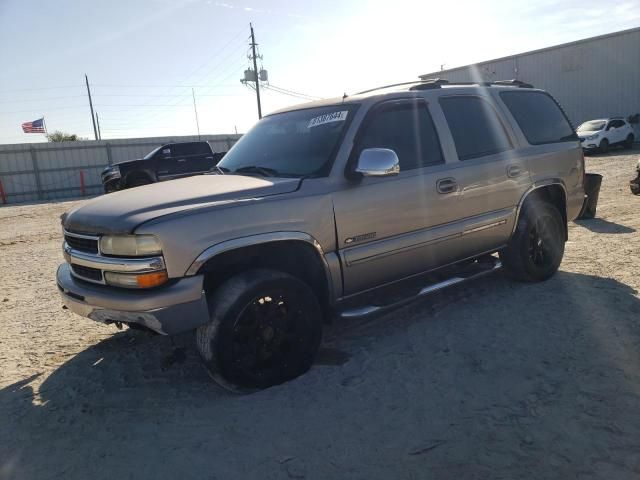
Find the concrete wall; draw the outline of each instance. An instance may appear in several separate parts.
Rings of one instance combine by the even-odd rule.
[[[0,204],[39,200],[60,199],[82,195],[81,182],[81,171],[85,185],[84,195],[92,195],[103,193],[99,174],[106,165],[130,159],[140,158],[156,147],[176,141],[198,141],[198,136],[177,136],[173,137],[163,137],[71,142],[0,145],[0,184],[4,194],[4,200],[0,191]],[[209,142],[214,152],[228,151],[241,135],[204,135],[200,138]]]
[[[544,49],[448,70],[421,75],[421,79],[434,78],[443,78],[453,82],[486,81],[509,79],[518,79],[548,91],[560,102],[575,126],[587,120],[606,117],[619,116],[627,117],[632,114],[640,113],[640,28],[636,28]],[[636,140],[640,139],[640,125],[635,124]]]

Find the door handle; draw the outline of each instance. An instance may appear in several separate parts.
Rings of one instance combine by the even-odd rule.
[[[514,178],[519,176],[522,172],[521,168],[517,165],[511,165],[507,167],[507,176],[510,178]]]
[[[446,194],[451,193],[457,191],[458,184],[454,178],[449,177],[447,178],[440,179],[436,181],[436,186],[438,193],[442,194]]]
[[[177,162],[185,162],[188,160],[185,158],[181,158],[183,159],[178,159]]]

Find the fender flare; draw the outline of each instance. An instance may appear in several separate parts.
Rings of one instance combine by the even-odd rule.
[[[204,250],[192,263],[184,275],[189,276],[197,275],[200,270],[205,263],[218,255],[242,248],[284,241],[298,241],[303,242],[313,247],[320,259],[325,273],[330,302],[337,297],[335,297],[336,290],[335,286],[337,281],[341,282],[341,279],[336,279],[328,262],[327,257],[319,242],[312,236],[304,232],[294,231],[280,231],[275,232],[259,234],[227,240],[213,245]]]
[[[512,230],[511,235],[514,234],[518,224],[520,214],[527,198],[530,194],[539,189],[550,186],[554,186],[556,185],[561,187],[565,196],[565,202],[568,197],[567,192],[566,186],[562,180],[557,178],[553,178],[539,181],[534,183],[523,195],[520,200],[516,208],[515,219]],[[566,210],[566,204],[565,207]]]

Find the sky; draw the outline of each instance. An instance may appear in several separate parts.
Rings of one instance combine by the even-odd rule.
[[[249,25],[252,21],[261,58],[258,65],[268,71],[269,83],[262,90],[262,113],[321,97],[333,97],[385,84],[415,80],[418,75],[449,68],[640,26],[639,0],[580,0],[476,1],[344,0],[300,1],[262,0],[0,0],[0,121],[0,144],[46,141],[42,134],[22,134],[21,124],[44,116],[49,132],[59,130],[94,139],[84,75],[88,76],[103,139],[197,134],[192,94],[194,90],[201,134],[224,134],[247,131],[257,120],[255,92],[239,82],[249,64]]]

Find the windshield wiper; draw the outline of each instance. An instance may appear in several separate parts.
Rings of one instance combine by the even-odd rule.
[[[223,175],[226,173],[230,172],[230,170],[224,167],[221,167],[217,165],[211,168],[207,173],[208,174],[212,174]]]
[[[233,173],[247,173],[249,174],[254,173],[266,177],[271,177],[278,176],[279,172],[276,170],[271,168],[259,166],[255,166],[247,166],[241,167],[233,171]]]

